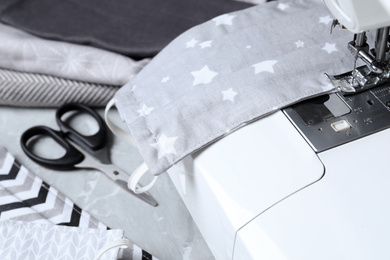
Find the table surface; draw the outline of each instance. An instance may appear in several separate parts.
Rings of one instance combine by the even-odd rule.
[[[120,188],[106,176],[95,170],[77,170],[69,172],[62,172],[46,169],[30,160],[22,151],[19,142],[21,134],[31,126],[40,125],[46,125],[58,130],[55,120],[55,109],[49,108],[25,108],[0,106],[0,146],[4,147],[32,172],[73,200],[80,207],[111,228],[119,228],[125,230],[125,236],[142,248],[161,260],[188,259],[205,260],[214,259],[208,247],[167,174],[161,175],[150,193],[159,203],[159,207],[153,207],[139,200]],[[141,157],[136,148],[122,141],[116,137],[112,137],[112,144],[110,153],[112,162],[128,172],[132,172],[135,168],[143,162]],[[95,125],[86,120],[80,123],[81,127],[94,129]],[[48,154],[57,152],[58,147],[49,145],[44,152]],[[111,115],[117,123],[121,122],[115,110]],[[103,115],[103,109],[98,109],[99,114]]]

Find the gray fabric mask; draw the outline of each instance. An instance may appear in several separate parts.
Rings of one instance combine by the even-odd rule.
[[[155,175],[161,174],[185,156],[226,135],[246,124],[296,102],[335,90],[324,74],[338,74],[351,70],[353,65],[353,59],[347,49],[347,43],[354,37],[349,31],[336,29],[330,34],[332,16],[321,0],[272,1],[271,2],[240,11],[222,15],[187,31],[174,40],[162,51],[130,82],[121,88],[115,95],[115,103],[151,173]]]

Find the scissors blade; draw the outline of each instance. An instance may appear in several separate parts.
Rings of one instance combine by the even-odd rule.
[[[147,203],[155,207],[158,205],[157,201],[148,193],[147,192],[138,194],[134,193],[133,191],[128,188],[127,183],[130,175],[120,168],[112,164],[100,164],[99,166],[99,170],[100,170],[117,183],[121,187],[128,192],[133,195]]]
[[[145,202],[154,207],[158,206],[158,204],[157,202],[150,194],[146,193],[137,194],[135,193],[127,187],[127,182],[126,182],[122,180],[116,180],[115,182],[121,187],[132,194],[133,195]]]
[[[110,161],[107,147],[105,147],[103,148],[95,151],[91,150],[86,152],[90,152],[91,155],[103,164],[111,164],[111,159]]]
[[[102,172],[111,179],[117,183],[121,187],[126,191],[131,194],[154,207],[158,206],[157,202],[149,193],[145,193],[137,194],[135,193],[127,187],[127,182],[130,175],[120,168],[112,164],[104,164],[99,161],[94,157],[85,151],[78,145],[72,141],[68,140],[71,144],[75,146],[85,157],[83,161],[74,166],[80,168],[90,168],[98,170]]]

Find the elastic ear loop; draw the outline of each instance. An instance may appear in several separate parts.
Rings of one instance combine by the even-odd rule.
[[[147,185],[146,185],[142,187],[139,185],[140,179],[146,174],[149,169],[145,162],[144,162],[132,173],[128,181],[128,188],[134,192],[134,193],[138,194],[146,192],[152,188],[156,181],[158,177],[159,176],[154,176],[153,180]]]
[[[146,192],[151,189],[159,176],[155,176],[151,182],[147,185],[143,187],[139,185],[140,179],[146,174],[149,169],[145,162],[144,162],[135,170],[133,172],[130,176],[128,182],[128,188],[134,192],[134,193],[139,194]],[[115,100],[113,97],[108,103],[105,109],[105,121],[109,128],[113,133],[129,143],[135,147],[135,144],[130,134],[119,127],[109,119],[108,114],[109,110],[115,105]]]
[[[106,123],[109,128],[113,133],[121,138],[130,144],[134,146],[136,146],[130,134],[114,123],[109,119],[108,114],[109,110],[115,105],[115,100],[113,97],[108,103],[106,107],[105,108],[105,112],[104,116]]]
[[[126,248],[130,247],[131,244],[129,240],[127,239],[120,239],[111,242],[107,244],[102,248],[100,249],[94,259],[94,260],[98,260],[108,251],[114,248],[119,247]]]

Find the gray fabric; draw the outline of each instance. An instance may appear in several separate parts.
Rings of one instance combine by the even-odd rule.
[[[7,157],[8,152],[7,150],[0,146],[0,166],[2,166],[3,165],[5,160],[6,160],[6,155]]]
[[[144,0],[140,1],[124,0],[115,1],[99,0],[13,0],[13,4],[5,4],[0,15],[0,20],[8,24],[42,37],[46,38],[72,42],[94,46],[124,54],[137,59],[154,56],[173,39],[184,31],[217,15],[249,7],[249,4],[232,1],[220,0],[168,0],[160,1]]]
[[[347,48],[347,44],[352,38],[352,34],[345,30],[333,30],[333,35],[329,34],[332,20],[330,12],[320,0],[296,0],[271,2],[241,11],[223,15],[191,29],[178,37],[148,64],[134,79],[119,90],[115,95],[116,105],[122,118],[127,124],[146,163],[153,174],[160,174],[185,156],[230,133],[248,122],[258,119],[293,103],[334,90],[324,73],[337,74],[350,70],[354,64]]]
[[[22,31],[0,23],[0,67],[20,71],[45,74],[68,79],[101,84],[105,84],[123,86],[131,79],[148,63],[149,59],[145,59],[140,61],[135,61],[122,55],[92,47],[62,42],[43,39],[29,34]]]
[[[24,260],[28,259],[35,260],[51,260],[55,259],[70,260],[94,259],[100,249],[109,243],[122,238],[124,232],[120,230],[89,229],[85,228],[75,227],[58,226],[47,224],[28,222],[8,221],[0,221],[0,259]],[[99,259],[111,260],[118,259],[119,248],[115,248],[110,250]]]
[[[59,107],[65,103],[74,102],[82,103],[94,107],[101,107],[105,106],[119,88],[115,86],[95,84],[72,80],[65,79],[46,75],[13,71],[0,68],[0,105],[31,107]]]

